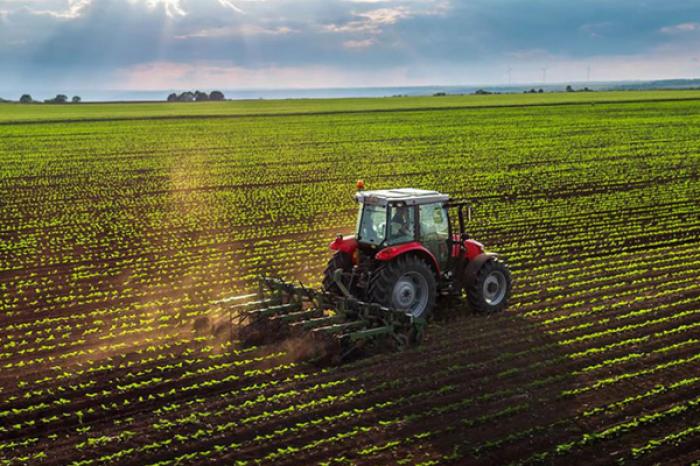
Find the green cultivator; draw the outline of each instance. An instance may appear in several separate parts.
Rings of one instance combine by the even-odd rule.
[[[409,313],[385,307],[379,304],[364,302],[352,297],[343,297],[326,292],[307,288],[301,285],[296,285],[274,278],[265,277],[260,279],[259,290],[254,301],[244,302],[231,301],[223,303],[230,313],[233,327],[236,331],[238,340],[245,346],[268,344],[287,339],[301,338],[309,342],[307,355],[312,359],[340,362],[369,343],[381,341],[399,350],[421,339],[425,322],[423,318],[415,318]]]

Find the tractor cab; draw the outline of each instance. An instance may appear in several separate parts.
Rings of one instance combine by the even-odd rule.
[[[450,237],[450,225],[447,209],[448,195],[433,191],[406,188],[402,189],[370,191],[360,191],[355,196],[359,206],[358,218],[355,238],[359,245],[375,249],[417,243],[422,244],[434,257],[440,269],[445,268],[449,255],[448,241]]]

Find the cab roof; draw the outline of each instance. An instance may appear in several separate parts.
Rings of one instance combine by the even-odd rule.
[[[449,200],[449,196],[436,191],[425,190],[410,188],[403,188],[399,189],[382,190],[368,191],[358,191],[355,196],[358,203],[384,206],[390,203],[399,202],[407,205],[426,204],[441,202],[445,202]]]

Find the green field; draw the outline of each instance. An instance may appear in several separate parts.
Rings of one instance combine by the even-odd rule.
[[[700,91],[637,92],[242,102],[45,105],[0,104],[0,465],[39,464],[237,464],[463,464],[598,463],[687,464],[700,460],[700,332]],[[431,323],[423,346],[399,353],[374,355],[337,368],[319,368],[296,359],[290,345],[244,349],[220,334],[194,332],[192,322],[204,316],[216,320],[214,300],[252,291],[258,274],[276,273],[317,286],[336,232],[351,233],[356,212],[352,197],[358,177],[372,189],[407,187],[433,189],[474,200],[473,236],[508,259],[514,278],[513,302],[506,312],[491,317],[464,312]]]
[[[619,91],[615,92],[488,95],[484,96],[472,95],[441,97],[408,97],[374,98],[270,100],[245,100],[224,102],[174,103],[120,103],[100,104],[86,103],[78,105],[12,104],[0,104],[0,122],[87,120],[100,119],[145,119],[159,117],[223,117],[238,116],[320,113],[388,111],[426,109],[454,109],[474,107],[544,105],[556,105],[576,103],[647,102],[673,100],[695,100],[700,98],[700,90],[661,90],[644,92]]]

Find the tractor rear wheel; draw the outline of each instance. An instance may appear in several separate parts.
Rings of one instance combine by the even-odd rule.
[[[390,307],[408,312],[415,317],[427,318],[434,306],[436,298],[436,281],[435,274],[431,266],[424,260],[414,255],[401,256],[378,269],[374,275],[370,284],[369,293],[371,301]]]
[[[477,312],[484,313],[492,313],[501,311],[505,308],[510,297],[512,281],[510,271],[505,263],[497,259],[493,259],[485,263],[478,272],[476,278],[471,286],[466,290],[469,303],[472,309]]]
[[[340,296],[343,294],[336,283],[334,278],[334,274],[337,269],[341,269],[345,272],[350,272],[352,269],[352,259],[349,254],[342,252],[336,252],[330,259],[324,272],[324,276],[322,284],[324,291]]]

